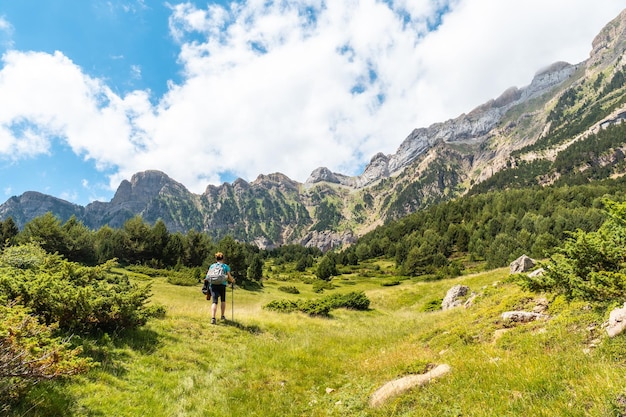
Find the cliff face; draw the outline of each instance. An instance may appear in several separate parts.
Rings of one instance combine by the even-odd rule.
[[[380,153],[373,156],[361,175],[353,177],[333,172],[324,167],[316,168],[303,185],[279,173],[264,175],[249,183],[241,179],[218,186],[209,185],[201,196],[191,193],[184,186],[158,171],[141,172],[121,183],[111,202],[97,202],[81,207],[53,197],[31,192],[10,199],[0,206],[0,219],[12,217],[18,227],[49,211],[64,221],[74,215],[94,230],[105,225],[118,227],[137,214],[150,224],[161,218],[171,232],[203,231],[217,239],[226,235],[264,247],[293,243],[319,247],[325,250],[354,242],[357,237],[388,220],[397,218],[435,203],[460,196],[508,167],[540,158],[554,158],[585,134],[622,121],[626,114],[626,80],[624,52],[626,48],[626,10],[604,28],[593,41],[589,59],[576,65],[557,62],[538,72],[527,87],[510,87],[498,97],[454,119],[413,130],[391,156]],[[604,164],[617,164],[619,157],[603,157],[596,162]],[[539,176],[548,184],[554,173],[544,172]],[[607,150],[607,155],[623,155],[622,149]]]

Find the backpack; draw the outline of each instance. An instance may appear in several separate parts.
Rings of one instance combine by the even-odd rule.
[[[206,275],[206,281],[211,285],[221,285],[225,283],[227,279],[227,274],[224,265],[220,263],[213,263],[210,267]]]

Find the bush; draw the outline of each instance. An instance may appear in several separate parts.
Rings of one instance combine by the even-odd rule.
[[[351,292],[346,294],[335,294],[326,298],[327,302],[334,308],[345,308],[355,310],[369,310],[370,301],[367,297],[364,292]]]
[[[356,310],[367,310],[371,302],[363,292],[352,292],[345,294],[335,294],[331,296],[325,297],[315,300],[302,300],[298,301],[284,300],[274,300],[264,306],[265,309],[281,312],[287,312],[300,311],[313,316],[328,316],[332,309],[341,308],[346,308]]]
[[[61,330],[76,332],[111,331],[142,326],[155,311],[146,307],[150,294],[150,285],[140,287],[131,283],[125,275],[114,274],[110,271],[116,264],[114,260],[95,267],[86,267],[63,259],[59,256],[42,253],[41,248],[31,245],[6,248],[0,257],[0,301],[17,301],[27,307],[46,324],[58,323]]]
[[[313,281],[313,291],[316,293],[321,293],[325,290],[330,290],[334,288],[333,284],[331,282],[318,279],[317,279]]]
[[[298,303],[299,309],[301,311],[312,316],[328,316],[331,309],[331,305],[323,299],[319,300],[308,300]]]
[[[167,279],[166,279],[169,284],[181,286],[193,286],[197,285],[199,281],[197,276],[193,275],[189,269],[185,271],[168,271],[167,275]]]
[[[423,305],[420,309],[421,312],[429,312],[436,311],[440,310],[442,305],[443,300],[442,298],[439,298],[428,301],[424,306]]]
[[[298,310],[298,303],[294,301],[288,300],[274,300],[266,304],[263,308],[270,310],[281,312],[290,312]]]
[[[533,291],[547,291],[564,295],[568,300],[577,299],[600,303],[623,298],[626,294],[626,216],[626,203],[617,203],[605,201],[608,211],[607,219],[597,232],[576,231],[570,237],[543,266],[545,271],[543,275],[536,277],[530,277],[526,275],[517,276],[518,281],[523,288]]]
[[[279,286],[277,289],[280,291],[287,293],[294,294],[300,294],[300,291],[294,286]]]
[[[79,357],[81,352],[80,348],[70,349],[68,343],[52,335],[56,329],[56,323],[48,326],[41,323],[29,313],[28,308],[12,302],[9,306],[0,306],[0,398],[4,399],[0,405],[0,413],[7,412],[12,404],[16,402],[38,381],[56,379],[84,372],[91,368],[94,364],[91,360]]]

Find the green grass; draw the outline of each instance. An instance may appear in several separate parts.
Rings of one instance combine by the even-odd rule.
[[[210,303],[205,300],[199,288],[169,285],[164,278],[153,278],[153,300],[169,309],[165,318],[152,320],[143,329],[102,340],[101,367],[61,385],[40,385],[30,394],[34,407],[18,415],[31,416],[351,416],[612,416],[625,415],[626,343],[623,336],[608,340],[600,326],[609,313],[583,308],[584,304],[570,305],[558,299],[551,303],[551,319],[512,327],[495,341],[494,332],[507,326],[499,320],[501,312],[531,305],[533,294],[523,293],[516,285],[505,282],[509,271],[503,269],[449,280],[429,282],[400,279],[400,285],[382,286],[380,281],[388,278],[338,277],[333,280],[336,288],[318,295],[312,291],[312,285],[290,280],[301,294],[288,294],[277,289],[286,282],[269,280],[261,291],[235,290],[234,321],[210,326]],[[331,310],[331,318],[313,318],[300,313],[280,313],[263,310],[262,306],[275,299],[315,298],[334,293],[364,291],[371,300],[370,311]],[[369,408],[369,396],[385,382],[442,363],[451,365],[451,373],[429,384],[392,399],[380,408]],[[422,312],[434,300],[441,299],[449,288],[461,282],[479,294],[472,307],[446,311]],[[228,289],[227,316],[231,319],[231,293]],[[594,338],[598,346],[587,351]]]

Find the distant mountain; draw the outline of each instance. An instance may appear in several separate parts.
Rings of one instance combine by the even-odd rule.
[[[412,131],[393,155],[375,154],[361,175],[353,177],[335,173],[324,167],[314,170],[305,183],[296,182],[279,173],[264,175],[249,183],[241,179],[218,186],[209,185],[202,195],[194,194],[162,172],[148,171],[135,174],[130,181],[122,181],[111,202],[94,202],[84,207],[32,191],[9,199],[0,206],[0,219],[11,217],[20,228],[28,221],[50,211],[64,221],[72,215],[94,230],[105,225],[120,227],[135,214],[152,223],[161,218],[171,232],[195,229],[219,238],[228,234],[239,240],[254,243],[261,247],[295,243],[327,249],[353,242],[357,237],[389,220],[396,219],[433,204],[466,194],[516,186],[536,186],[569,181],[591,181],[625,174],[624,157],[626,149],[626,134],[610,139],[598,139],[595,135],[626,120],[626,10],[604,28],[592,42],[592,50],[588,59],[576,65],[558,62],[538,72],[528,86],[521,88],[512,87],[496,98],[459,117]]]

